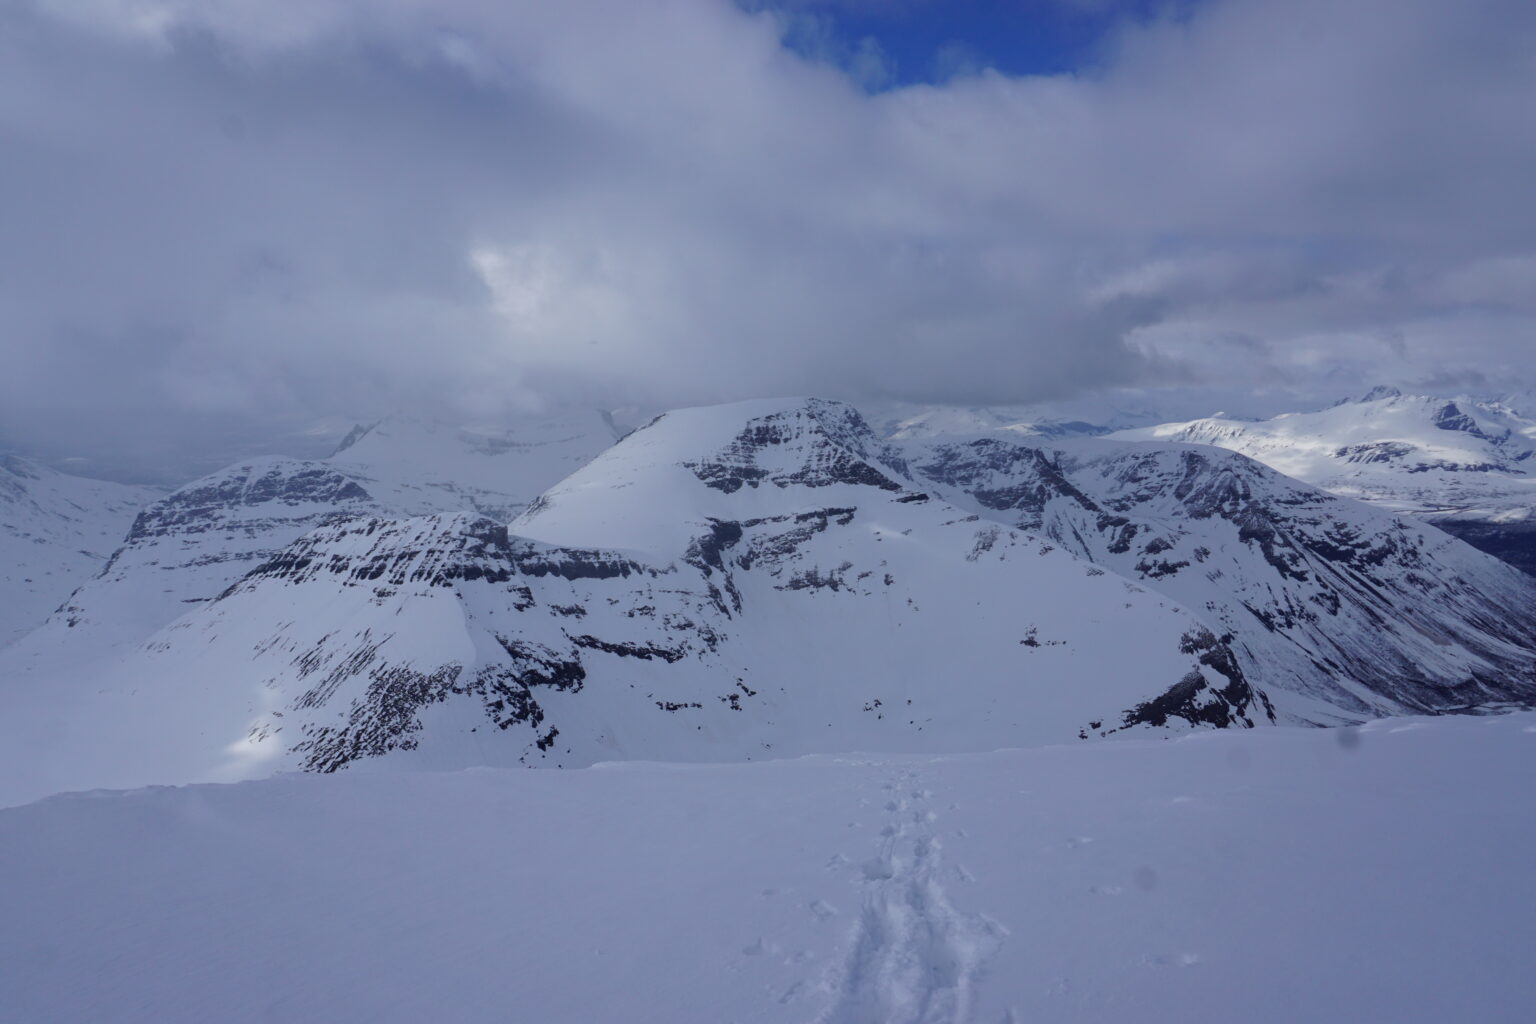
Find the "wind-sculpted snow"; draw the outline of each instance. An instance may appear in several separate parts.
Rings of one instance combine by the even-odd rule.
[[[1169,600],[1019,531],[966,513],[907,482],[902,465],[846,407],[811,401],[753,403],[667,414],[617,445],[540,498],[509,526],[465,514],[396,520],[360,518],[324,525],[267,559],[214,601],[168,628],[96,683],[117,696],[92,706],[120,711],[136,757],[146,744],[163,756],[155,774],[188,778],[250,775],[287,767],[329,771],[377,756],[436,768],[488,763],[572,766],[620,757],[690,761],[771,758],[834,750],[967,750],[1073,740],[1086,732],[1255,725],[1271,720],[1263,695],[1248,685],[1222,640]],[[188,737],[184,717],[195,708],[198,735]]]
[[[995,436],[909,447],[913,468],[954,500],[969,503],[983,515],[1042,535],[1083,557],[1169,596],[1199,614],[1214,632],[1228,637],[1247,676],[1294,719],[1324,723],[1381,713],[1462,711],[1536,702],[1536,581],[1438,532],[1286,478],[1238,454],[1188,445],[1087,440],[1042,447]],[[1148,707],[1153,721],[1173,700]]]
[[[1206,444],[1237,451],[1285,473],[1342,496],[1358,498],[1385,509],[1417,516],[1528,572],[1536,572],[1536,422],[1523,402],[1407,395],[1391,388],[1376,388],[1361,399],[1316,412],[1294,413],[1254,422],[1219,417],[1123,431],[1116,438]]]

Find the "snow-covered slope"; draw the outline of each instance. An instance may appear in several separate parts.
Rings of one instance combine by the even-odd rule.
[[[0,456],[0,648],[21,636],[40,623],[69,596],[73,589],[98,571],[120,542],[138,511],[162,495],[158,489],[88,479],[64,474],[17,456]]]
[[[1287,414],[1259,422],[1211,418],[1119,432],[1116,438],[1161,440],[1212,445],[1240,452],[1287,474],[1338,494],[1425,519],[1528,571],[1536,570],[1536,422],[1513,403],[1519,399],[1492,400],[1406,395],[1389,388],[1377,388],[1358,401],[1345,401],[1323,411]]]
[[[429,767],[525,763],[572,766],[610,759],[737,760],[849,749],[954,751],[1042,743],[1131,728],[1249,725],[1270,720],[1267,700],[1249,686],[1225,645],[1175,603],[1025,534],[961,511],[905,480],[903,466],[847,406],[800,399],[671,412],[636,432],[541,497],[508,526],[465,514],[399,520],[351,519],[320,527],[275,555],[222,595],[115,662],[28,690],[47,694],[46,703],[7,715],[5,742],[29,753],[31,793],[88,784],[227,778],[295,767],[326,771],[382,755]],[[63,732],[69,743],[30,739]]]
[[[1127,422],[1146,423],[1146,417],[1130,416],[1114,416],[1109,426],[1079,419],[1065,418],[1035,406],[929,406],[900,403],[866,403],[859,408],[877,435],[892,440],[909,440],[1002,431],[1028,438],[1050,438],[1099,435],[1127,426]]]
[[[46,663],[65,655],[77,661],[141,640],[197,605],[213,599],[246,572],[317,525],[363,515],[399,517],[458,511],[509,519],[537,495],[614,442],[617,435],[611,421],[596,411],[588,415],[528,423],[510,431],[472,432],[400,416],[353,432],[334,455],[322,461],[274,456],[247,460],[180,488],[142,511],[98,578],[84,585],[36,636],[21,644],[23,664]]]
[[[891,400],[866,400],[856,405],[873,432],[884,440],[916,440],[1004,432],[1024,437],[1050,439],[1099,435],[1113,431],[1152,426],[1185,415],[1190,408],[1214,408],[1204,402],[1212,397],[1128,389],[1113,389],[1062,400],[990,405],[928,404]]]
[[[1344,731],[1274,729],[962,756],[830,756],[752,765],[613,765],[584,770],[294,776],[246,784],[77,795],[0,812],[0,1020],[71,1021],[577,1022],[904,1024],[941,1021],[1160,1022],[1525,1022],[1536,1004],[1536,914],[1535,714],[1387,721]]]
[[[1167,595],[1198,614],[1216,634],[1228,635],[1249,678],[1293,718],[1323,724],[1384,714],[1452,711],[1536,703],[1536,579],[1435,530],[1288,478],[1242,455],[1207,447],[1088,439],[1042,446],[1002,436],[907,445],[913,471],[984,516],[1043,535],[1078,555]]]
[[[465,429],[397,416],[353,431],[325,463],[359,483],[392,516],[411,516],[459,510],[505,521],[519,513],[535,497],[570,474],[617,440],[625,432],[604,414],[596,412],[525,421],[510,429]]]

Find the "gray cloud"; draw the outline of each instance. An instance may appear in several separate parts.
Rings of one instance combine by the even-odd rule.
[[[65,444],[191,445],[213,431],[295,430],[319,416],[365,416],[401,406],[472,417],[572,403],[671,405],[789,392],[979,402],[1043,400],[1097,387],[1222,384],[1334,393],[1370,380],[1533,379],[1531,268],[1536,265],[1536,143],[1527,108],[1536,91],[1536,8],[1519,0],[1223,0],[1180,18],[1126,25],[1091,75],[1017,80],[989,73],[871,95],[845,68],[782,46],[783,19],[725,2],[354,0],[32,0],[0,8],[0,436]]]

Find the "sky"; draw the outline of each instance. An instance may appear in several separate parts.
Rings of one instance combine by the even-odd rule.
[[[661,408],[779,394],[971,404],[1059,400],[1127,388],[1151,395],[1249,396],[1273,411],[1389,383],[1438,392],[1522,389],[1536,382],[1536,119],[1536,4],[1516,0],[653,0],[0,0],[0,442],[102,467],[190,452],[208,461],[242,444],[277,447],[398,409],[475,421],[587,406]]]

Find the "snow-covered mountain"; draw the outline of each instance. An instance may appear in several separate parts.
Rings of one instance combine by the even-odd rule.
[[[70,595],[74,588],[99,571],[113,550],[118,546],[137,512],[164,493],[157,489],[95,480],[65,474],[18,456],[0,456],[0,648],[37,626]]]
[[[95,657],[120,645],[137,643],[197,605],[213,599],[246,572],[319,524],[364,515],[396,517],[459,512],[509,519],[545,490],[613,443],[619,432],[609,418],[597,412],[523,424],[509,430],[475,432],[408,417],[395,417],[353,431],[329,459],[305,460],[276,456],[249,459],[184,486],[148,506],[136,517],[100,575],[79,588],[40,632],[20,645],[46,662],[66,649],[75,660]]]
[[[1318,411],[1286,414],[1257,422],[1216,417],[1128,430],[1114,434],[1116,438],[1172,441],[1211,445],[1238,451],[1284,473],[1336,493],[1426,520],[1526,570],[1536,572],[1536,419],[1518,395],[1501,400],[1404,394],[1393,388],[1376,388],[1361,398]]]
[[[915,472],[981,515],[1046,537],[1075,554],[1160,592],[1199,615],[1213,632],[1228,637],[1251,682],[1269,694],[1284,717],[1323,724],[1386,714],[1456,711],[1536,702],[1536,580],[1434,529],[1293,480],[1239,454],[1194,445],[1086,440],[1040,445],[1000,436],[908,444],[904,450]]]
[[[181,491],[143,513],[113,564],[44,628],[0,656],[0,672],[12,680],[0,740],[32,769],[3,800],[78,786],[243,777],[289,768],[329,771],[368,759],[446,768],[477,764],[583,765],[611,759],[741,760],[843,750],[930,751],[994,749],[1149,729],[1353,722],[1379,714],[1481,710],[1536,703],[1536,581],[1442,533],[1286,478],[1241,455],[1193,445],[1082,439],[1043,443],[1009,431],[965,439],[882,441],[850,407],[806,398],[670,412],[606,450],[522,507],[494,473],[476,478],[450,459],[507,458],[517,449],[407,428],[362,434],[329,461],[248,463]],[[113,648],[75,640],[110,635],[124,642]]]
[[[377,755],[433,767],[527,763],[572,766],[613,759],[736,760],[854,749],[951,751],[1035,744],[1124,729],[1248,726],[1273,720],[1267,698],[1249,685],[1225,643],[1172,601],[1025,533],[961,510],[929,493],[846,405],[791,399],[668,413],[631,435],[543,495],[509,525],[467,513],[403,519],[351,518],[322,525],[268,559],[217,598],[114,661],[33,688],[53,695],[40,713],[82,743],[35,745],[27,737],[46,733],[26,713],[6,716],[46,785],[236,777],[292,767],[326,771]],[[62,713],[56,696],[64,688],[86,695]]]

